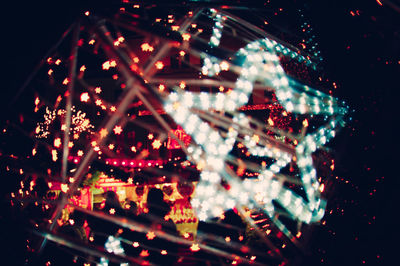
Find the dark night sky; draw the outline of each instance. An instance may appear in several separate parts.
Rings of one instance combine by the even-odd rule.
[[[320,47],[324,58],[328,75],[340,85],[334,95],[345,100],[355,110],[351,124],[345,129],[339,137],[337,149],[340,156],[337,166],[339,175],[350,183],[338,182],[333,200],[327,206],[333,208],[337,206],[344,210],[343,215],[335,214],[327,217],[327,225],[319,230],[312,244],[313,256],[309,263],[317,265],[323,257],[325,265],[365,265],[388,264],[394,254],[395,248],[394,242],[398,236],[398,221],[395,217],[397,206],[397,190],[399,186],[399,178],[392,174],[398,172],[395,152],[398,142],[394,133],[394,127],[399,119],[395,116],[400,65],[400,14],[387,5],[381,6],[374,0],[327,0],[325,1],[308,1],[310,20],[320,41]],[[9,1],[10,5],[3,9],[2,23],[3,47],[2,66],[7,68],[2,74],[1,99],[2,115],[6,117],[11,111],[6,105],[41,58],[76,18],[88,8],[93,10],[92,2],[70,1]],[[351,10],[357,15],[352,17]]]

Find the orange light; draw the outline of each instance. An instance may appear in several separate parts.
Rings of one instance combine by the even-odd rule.
[[[112,150],[115,148],[115,145],[113,144],[109,144],[108,147],[111,151]]]
[[[381,6],[383,6],[382,2],[380,0],[376,0],[377,3]]]
[[[55,62],[56,65],[60,65],[61,61],[60,59],[57,59]]]
[[[88,43],[88,44],[93,45],[95,42],[94,38],[93,40],[92,38]]]
[[[185,52],[185,51],[181,50],[179,53],[179,55],[183,57],[183,55],[184,57],[186,53]]]
[[[179,86],[182,90],[183,89],[186,87],[186,83],[183,81],[181,81]]]
[[[86,69],[85,65],[82,65],[80,69],[81,72],[85,71]]]
[[[49,69],[48,74],[49,76],[52,75],[53,71],[52,69]]]
[[[158,88],[160,92],[163,92],[165,89],[165,85],[161,84],[160,84]]]
[[[303,121],[303,125],[304,127],[308,127],[309,124],[307,119],[306,119],[304,120]]]
[[[68,147],[71,148],[74,146],[74,143],[71,141],[68,142]]]
[[[69,83],[69,79],[67,78],[65,78],[62,83],[63,85],[67,85]]]
[[[100,133],[100,137],[103,138],[107,136],[108,134],[108,133],[107,129],[103,128],[102,128],[99,133]]]
[[[162,255],[166,255],[167,253],[167,251],[166,250],[162,250],[161,253]]]
[[[149,256],[149,254],[148,250],[142,250],[140,254],[141,257],[145,257]]]
[[[147,239],[150,240],[154,239],[156,236],[156,235],[153,231],[149,231],[146,235]]]

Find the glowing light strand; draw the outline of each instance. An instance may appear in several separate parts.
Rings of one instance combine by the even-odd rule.
[[[285,187],[278,181],[273,179],[273,175],[289,163],[291,159],[289,155],[284,153],[271,154],[267,149],[256,148],[254,144],[248,138],[245,144],[250,149],[250,153],[273,156],[277,161],[267,169],[260,173],[257,182],[245,181],[243,186],[229,176],[224,168],[225,160],[227,155],[231,149],[237,135],[237,130],[231,127],[225,139],[216,131],[191,112],[190,108],[195,107],[206,110],[212,106],[216,110],[232,111],[247,103],[249,96],[252,91],[254,82],[259,79],[276,89],[277,98],[287,111],[302,114],[308,113],[313,114],[338,115],[337,119],[332,119],[329,126],[333,128],[340,125],[336,123],[346,112],[346,107],[340,106],[335,98],[305,86],[297,84],[303,91],[291,86],[294,82],[285,74],[280,64],[277,54],[286,52],[276,41],[265,39],[249,43],[246,47],[239,50],[238,55],[244,57],[241,74],[237,80],[235,90],[228,95],[221,93],[216,94],[181,92],[171,93],[165,104],[165,109],[184,129],[188,134],[192,134],[194,139],[199,146],[191,145],[188,150],[197,164],[201,165],[202,171],[196,194],[192,204],[197,209],[199,218],[203,220],[211,216],[218,216],[223,210],[231,208],[238,204],[252,205],[250,198],[262,193],[262,200],[266,212],[271,215],[273,211],[272,199],[278,201],[294,218],[307,223],[320,220],[324,213],[325,203],[321,201],[318,189],[319,185],[316,179],[316,172],[312,164],[311,154],[318,146],[323,145],[335,134],[331,131],[322,126],[315,134],[307,135],[296,148],[296,155],[304,188],[307,196],[307,201],[292,191]],[[231,185],[230,191],[216,191],[223,175]],[[239,120],[246,121],[243,116],[233,118]],[[238,190],[245,196],[238,197]]]

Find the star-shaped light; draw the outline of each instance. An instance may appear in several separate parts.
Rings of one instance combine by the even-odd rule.
[[[97,99],[95,102],[95,103],[97,106],[101,106],[102,104],[102,100],[101,99]]]
[[[78,150],[77,155],[78,156],[80,157],[83,156],[84,152],[82,150]]]
[[[100,133],[100,138],[105,138],[108,134],[108,133],[107,129],[103,128],[102,128],[99,133]]]
[[[190,248],[192,252],[196,252],[200,250],[199,244],[195,243],[193,243]]]
[[[95,89],[95,93],[98,94],[100,94],[102,91],[101,87],[96,87]]]
[[[121,126],[117,125],[118,126],[115,126],[113,130],[116,135],[120,135],[121,134],[123,130]]]
[[[152,144],[153,149],[159,149],[162,144],[160,140],[156,139],[155,139]]]
[[[59,148],[61,145],[61,139],[60,138],[56,138],[55,140],[54,138],[54,147]]]
[[[114,208],[111,208],[109,211],[110,214],[113,215],[114,215],[116,211],[115,210]]]
[[[116,107],[115,106],[111,106],[110,109],[111,112],[115,112],[116,111]]]
[[[233,91],[229,93],[202,93],[177,91],[170,94],[164,105],[165,109],[182,128],[191,135],[196,144],[188,146],[188,154],[201,172],[199,181],[193,201],[200,204],[192,204],[197,211],[199,219],[218,216],[223,210],[232,208],[237,205],[263,208],[266,214],[270,216],[274,215],[275,208],[271,201],[276,201],[288,212],[288,216],[296,220],[307,223],[314,222],[320,220],[324,214],[325,204],[320,197],[319,185],[313,163],[311,154],[335,135],[335,129],[343,125],[339,122],[348,111],[345,106],[332,97],[303,85],[287,76],[280,64],[279,57],[281,53],[292,57],[300,62],[310,61],[273,40],[266,38],[262,40],[253,41],[239,51],[236,56],[243,59],[240,66],[242,70],[238,77]],[[246,179],[242,181],[236,178],[234,172],[226,173],[227,165],[226,159],[238,136],[245,133],[244,129],[251,128],[249,119],[242,113],[235,111],[247,103],[253,90],[253,85],[256,81],[275,88],[276,97],[286,112],[312,115],[317,114],[326,116],[328,122],[316,131],[307,135],[295,146],[290,147],[291,153],[287,149],[283,149],[277,144],[270,144],[278,141],[261,132],[263,137],[251,133],[243,138],[242,142],[247,149],[246,156],[252,155],[271,158],[276,161],[267,168],[258,168],[258,179]],[[294,191],[283,185],[275,175],[284,167],[294,160],[299,169],[301,179],[307,200]],[[217,123],[218,119],[210,119],[210,123],[203,122],[204,118],[193,112],[195,108],[216,116],[208,110],[211,106],[217,111],[228,112],[235,127],[229,127],[226,134],[221,135],[216,127],[209,125]],[[212,66],[219,68],[220,59],[205,56],[203,68],[210,76],[219,74]],[[226,179],[229,185],[229,191],[219,185],[223,177],[230,175]],[[290,237],[289,230],[280,224],[280,230]],[[219,40],[211,37],[212,46],[219,46]],[[226,124],[228,117],[224,116],[222,122],[218,126]],[[273,120],[268,119],[269,126],[273,127]],[[254,200],[257,207],[250,198]]]
[[[153,231],[149,231],[146,235],[147,239],[150,240],[154,239],[156,236],[156,235]]]

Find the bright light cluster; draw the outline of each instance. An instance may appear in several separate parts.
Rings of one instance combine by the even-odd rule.
[[[237,54],[242,70],[236,82],[234,90],[229,93],[220,93],[212,94],[203,92],[199,93],[177,90],[169,95],[164,104],[166,112],[174,118],[193,139],[196,143],[189,146],[188,151],[192,161],[202,170],[192,204],[201,220],[218,216],[225,210],[237,206],[262,207],[268,215],[274,215],[274,206],[271,201],[277,201],[295,219],[307,223],[318,221],[322,218],[325,210],[325,202],[320,198],[319,185],[311,155],[315,150],[329,141],[335,134],[335,129],[343,125],[343,116],[347,113],[347,108],[332,97],[302,84],[287,76],[280,64],[278,55],[288,56],[300,62],[312,64],[310,60],[287,48],[273,40],[267,38],[249,43],[246,47],[240,49]],[[288,112],[313,115],[320,114],[331,117],[327,125],[321,127],[316,132],[305,136],[294,149],[294,155],[277,147],[271,147],[264,144],[257,143],[251,135],[245,136],[243,143],[252,155],[274,158],[275,162],[267,168],[260,168],[258,179],[241,182],[235,175],[230,172],[227,164],[228,154],[231,150],[236,140],[240,127],[249,127],[249,120],[242,114],[235,111],[247,103],[256,81],[261,82],[265,85],[274,88],[278,101]],[[212,110],[229,112],[233,114],[232,125],[224,135],[202,120],[193,110]],[[295,156],[306,197],[302,197],[283,185],[283,181],[277,177],[281,169],[294,159]],[[205,66],[202,70],[210,75],[218,73],[217,69],[211,72],[214,66],[219,64],[220,60],[213,57],[204,58]],[[226,190],[220,185],[222,178],[229,183],[230,189]],[[290,232],[279,222],[278,227],[285,233]],[[213,43],[218,46],[218,41]]]
[[[121,241],[113,236],[109,236],[105,244],[105,250],[106,248],[107,252],[112,253],[119,255],[120,255],[124,254],[124,250],[121,245]],[[108,266],[109,265],[108,263],[109,261],[103,257],[101,259],[100,257],[100,262],[98,265],[104,266]],[[127,263],[122,263],[119,265],[124,266],[130,265]]]
[[[47,106],[46,108],[44,116],[44,121],[37,123],[37,126],[35,132],[37,138],[47,138],[50,133],[50,126],[58,116],[60,118],[63,123],[63,118],[66,114],[66,110],[62,109],[55,110],[51,111]],[[72,113],[70,134],[74,135],[75,134],[79,134],[83,132],[93,133],[92,129],[94,129],[94,127],[86,116],[86,113],[79,110],[77,111],[75,105],[71,109]],[[61,130],[65,130],[65,125],[62,125]]]

